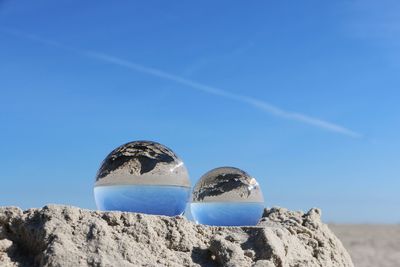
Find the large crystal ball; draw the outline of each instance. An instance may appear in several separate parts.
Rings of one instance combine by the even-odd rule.
[[[187,170],[182,160],[170,149],[158,143],[149,141],[135,141],[123,145],[115,149],[106,157],[97,173],[94,189],[94,194],[96,205],[99,210],[111,210],[137,212],[151,214],[173,216],[180,215],[184,212],[190,193],[190,183]]]
[[[197,223],[218,226],[249,226],[257,224],[262,215],[264,207],[264,199],[259,185],[255,179],[245,172],[237,168],[229,167],[220,167],[212,170],[203,175],[195,186],[192,193],[191,210],[192,216]]]

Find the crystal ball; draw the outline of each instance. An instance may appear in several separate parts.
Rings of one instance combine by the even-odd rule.
[[[158,143],[150,141],[135,141],[123,145],[112,151],[103,161],[100,168],[97,173],[94,188],[94,194],[96,205],[99,210],[111,210],[135,212],[150,214],[161,215],[174,216],[183,214],[190,195],[190,183],[187,170],[182,160],[170,149]]]
[[[198,223],[217,226],[249,226],[256,225],[261,218],[264,208],[264,201],[262,192],[259,185],[255,179],[245,172],[237,168],[229,167],[221,167],[212,170],[203,175],[194,187],[192,194],[192,198],[190,206],[193,219]]]

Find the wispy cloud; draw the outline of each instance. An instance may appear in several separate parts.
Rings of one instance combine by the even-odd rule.
[[[250,40],[247,41],[243,43],[242,43],[231,50],[224,53],[220,53],[217,55],[213,55],[210,57],[204,57],[204,56],[196,60],[187,66],[181,74],[181,76],[188,77],[192,76],[197,72],[216,62],[220,59],[225,60],[223,59],[229,58],[230,60],[234,60],[239,56],[243,54],[244,54],[250,50],[255,47],[255,42]]]
[[[85,57],[97,60],[128,69],[137,72],[149,75],[174,82],[195,90],[205,93],[240,102],[247,105],[280,118],[296,121],[335,133],[344,135],[355,138],[361,137],[362,135],[343,126],[324,120],[320,119],[300,113],[288,111],[280,108],[262,100],[252,97],[244,95],[232,93],[226,90],[211,86],[178,76],[156,68],[150,67],[100,52],[74,48],[55,41],[43,38],[33,34],[29,34],[14,30],[8,29],[0,29],[1,32],[13,35],[22,38],[28,39],[36,42],[66,50],[68,50]]]

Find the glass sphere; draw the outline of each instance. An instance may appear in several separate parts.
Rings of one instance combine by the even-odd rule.
[[[190,183],[187,170],[182,161],[172,150],[158,143],[149,141],[135,141],[123,145],[112,151],[103,161],[97,174],[94,189],[94,194],[96,205],[99,210],[112,210],[136,212],[159,215],[175,216],[180,215],[184,212],[190,193]]]
[[[261,217],[264,209],[264,199],[259,185],[255,179],[245,172],[237,168],[229,167],[220,167],[212,170],[203,175],[195,186],[192,193],[191,212],[194,219],[197,223],[218,226],[247,226],[256,225]]]

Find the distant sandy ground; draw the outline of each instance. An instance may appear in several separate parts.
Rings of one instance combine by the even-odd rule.
[[[400,267],[400,225],[331,225],[328,226],[339,238],[350,254],[354,264],[357,267]]]

